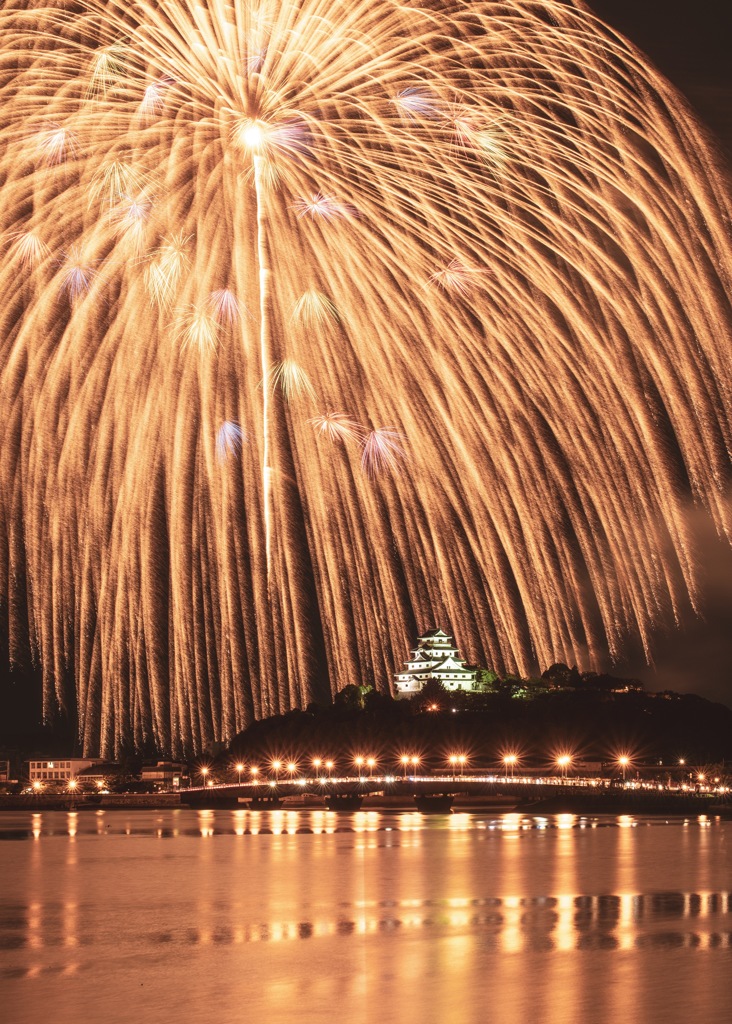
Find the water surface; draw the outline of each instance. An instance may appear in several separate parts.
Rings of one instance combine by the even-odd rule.
[[[469,814],[430,816],[412,813],[297,811],[173,811],[52,812],[0,814],[0,977],[5,1019],[15,1024],[51,1019],[56,1024],[217,1024],[344,1021],[350,1024],[469,1024],[488,1021],[530,1024],[714,1024],[732,1020],[732,823],[713,819],[657,819]]]

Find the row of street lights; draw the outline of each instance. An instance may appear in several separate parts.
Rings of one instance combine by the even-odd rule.
[[[275,758],[268,764],[276,782],[285,770],[292,779],[300,772],[300,765],[295,761],[286,761]],[[361,778],[367,768],[370,779],[379,765],[375,756],[354,756],[352,763]],[[405,780],[409,771],[414,775],[422,762],[420,756],[415,754],[403,754],[398,758]],[[469,760],[464,753],[453,753],[446,759],[454,778],[458,773],[462,776]],[[335,764],[334,760],[317,757],[310,762],[317,777],[326,772],[328,779],[332,777]],[[511,752],[502,756],[501,761],[506,776],[513,776],[521,760],[519,754]],[[574,760],[570,753],[562,753],[555,758],[553,764],[565,777]],[[204,786],[214,786],[210,767],[204,765],[198,770]],[[255,783],[262,775],[262,769],[255,764],[248,768],[249,780]],[[626,755],[620,755],[616,762],[621,769],[625,780],[627,767],[631,764],[631,758]],[[243,762],[237,762],[233,767],[240,785],[247,767]]]

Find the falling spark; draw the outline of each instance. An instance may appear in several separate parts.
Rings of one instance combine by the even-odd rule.
[[[144,119],[148,121],[152,121],[162,113],[164,108],[166,93],[171,83],[170,79],[164,79],[150,83],[145,89],[143,98],[140,104],[140,112]]]
[[[266,55],[266,48],[263,47],[252,51],[248,56],[246,60],[246,67],[248,74],[254,74],[260,71],[264,63]]]
[[[203,354],[215,352],[217,346],[219,325],[216,319],[204,309],[192,305],[186,309],[179,309],[172,325],[173,336],[180,343],[182,350],[191,347],[197,349]]]
[[[231,458],[238,456],[247,438],[239,424],[232,421],[225,421],[218,430],[216,438],[216,457],[219,464],[224,464]]]
[[[328,412],[311,418],[309,421],[318,435],[326,438],[332,442],[339,441],[355,442],[361,444],[367,432],[364,427],[349,418],[345,413],[335,412]]]
[[[125,50],[122,44],[118,43],[98,50],[93,59],[91,66],[91,78],[88,90],[89,97],[106,97],[108,92],[113,88],[125,72]]]
[[[76,152],[77,138],[75,133],[59,125],[54,125],[39,131],[37,138],[37,151],[42,161],[51,166],[61,163]]]
[[[152,200],[143,193],[134,198],[123,195],[110,213],[118,235],[122,239],[130,242],[139,251],[143,249],[147,226],[152,210]]]
[[[475,283],[476,276],[485,272],[469,266],[458,259],[453,259],[441,270],[434,272],[428,280],[444,289],[465,295],[469,292],[471,285]]]
[[[304,370],[292,359],[287,359],[275,365],[272,369],[271,383],[272,387],[280,387],[288,403],[295,397],[305,396],[315,402],[317,398],[313,385]]]
[[[208,304],[212,316],[218,324],[232,326],[239,321],[241,314],[241,306],[237,298],[230,289],[219,289],[212,292],[209,297]]]
[[[89,261],[84,255],[79,245],[72,245],[67,253],[62,265],[60,281],[61,287],[66,293],[72,304],[82,297],[89,289],[97,273],[93,261]]]
[[[398,472],[400,460],[404,458],[403,442],[406,438],[392,427],[382,427],[372,431],[364,438],[361,465],[365,472],[372,476],[380,472],[389,470]]]
[[[324,326],[330,323],[338,323],[339,319],[338,311],[332,301],[325,295],[312,289],[306,292],[298,299],[293,308],[291,319],[293,323],[306,327]]]
[[[168,305],[173,299],[184,272],[188,269],[189,259],[187,248],[189,239],[178,233],[152,254],[146,273],[146,281],[149,293],[153,302],[161,306]]]
[[[148,188],[148,175],[132,164],[117,160],[104,164],[95,171],[90,192],[93,200],[100,200],[104,206],[112,208],[118,204],[122,198],[131,195],[144,193]]]
[[[12,244],[9,248],[10,255],[18,256],[23,266],[31,270],[36,267],[51,254],[49,248],[37,234],[31,231],[20,231],[9,233],[7,237]]]
[[[411,119],[419,117],[434,119],[442,117],[438,101],[425,88],[411,87],[401,91],[392,101],[399,111]]]
[[[312,220],[321,219],[328,221],[350,216],[354,214],[353,208],[329,195],[324,195],[318,192],[306,197],[297,199],[293,206],[299,217],[309,216]]]

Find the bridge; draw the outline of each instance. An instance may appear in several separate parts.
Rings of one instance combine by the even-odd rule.
[[[212,806],[235,802],[240,806],[247,804],[253,809],[272,809],[307,798],[317,798],[329,809],[358,810],[365,801],[372,806],[378,806],[378,798],[383,798],[386,807],[398,801],[423,811],[449,812],[456,798],[464,798],[488,806],[499,801],[530,813],[554,813],[564,810],[580,813],[634,813],[705,814],[712,806],[729,798],[729,792],[695,789],[670,783],[628,782],[598,778],[547,776],[514,777],[509,775],[394,775],[373,776],[311,776],[301,775],[225,783],[209,783],[181,790],[181,801],[192,806]]]

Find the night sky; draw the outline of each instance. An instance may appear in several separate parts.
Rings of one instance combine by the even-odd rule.
[[[729,0],[702,0],[698,3],[690,3],[686,0],[588,0],[590,6],[601,18],[632,41],[651,58],[657,68],[681,89],[696,111],[721,141],[728,155],[732,155],[732,61],[730,57],[732,5]]]
[[[695,5],[682,0],[591,0],[591,7],[606,22],[632,40],[683,93],[717,139],[728,160],[732,163],[732,72],[730,18],[732,11],[730,0],[703,0]],[[687,611],[680,631],[670,628],[658,634],[654,647],[655,669],[648,669],[639,655],[631,655],[623,670],[640,676],[649,689],[675,689],[694,692],[732,705],[732,555],[728,543],[719,541],[701,513],[692,511],[697,543],[697,554],[704,605],[700,619]]]

